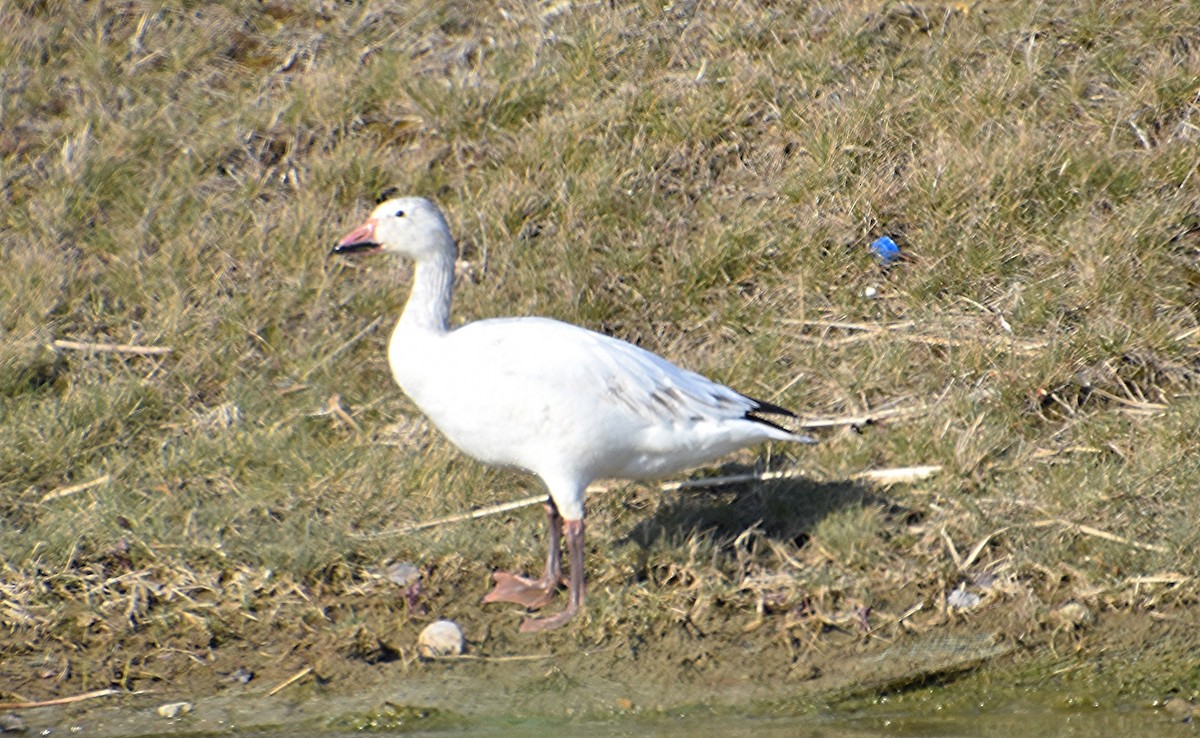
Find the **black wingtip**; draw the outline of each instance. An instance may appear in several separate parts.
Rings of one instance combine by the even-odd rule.
[[[756,414],[756,410],[750,410],[743,417],[748,420],[750,420],[775,429],[788,433],[793,433],[792,430],[769,419]]]
[[[763,416],[768,415],[775,415],[793,418],[797,417],[793,411],[766,401],[747,396],[742,396],[754,404],[745,414],[745,418],[784,432],[792,434],[805,441],[814,442],[810,437],[797,434],[791,429]]]
[[[745,396],[749,400],[755,405],[747,414],[756,414],[779,415],[790,417],[797,417],[794,412],[786,408],[753,397]]]

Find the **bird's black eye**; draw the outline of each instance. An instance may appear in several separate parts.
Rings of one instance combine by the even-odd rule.
[[[395,217],[400,218],[405,216],[405,211],[403,210],[399,210],[395,213]]]

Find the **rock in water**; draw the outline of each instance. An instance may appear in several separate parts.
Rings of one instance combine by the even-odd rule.
[[[21,718],[17,714],[5,712],[7,713],[0,713],[0,733],[10,732],[17,733],[24,733],[26,730],[26,726]]]
[[[175,702],[161,705],[157,708],[157,713],[164,718],[174,718],[187,713],[192,710],[193,705],[188,702]]]

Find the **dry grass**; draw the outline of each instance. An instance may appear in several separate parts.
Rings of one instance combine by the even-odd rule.
[[[1200,273],[1200,39],[1192,4],[1138,2],[721,4],[493,3],[228,3],[11,2],[0,5],[0,532],[5,651],[32,656],[75,641],[108,649],[86,687],[154,677],[147,654],[266,637],[274,621],[302,643],[329,637],[351,658],[386,658],[375,624],[340,620],[320,603],[343,596],[396,616],[367,573],[391,558],[416,561],[426,574],[423,603],[466,618],[490,566],[538,566],[540,516],[522,513],[390,539],[362,535],[537,492],[527,480],[464,460],[424,424],[386,376],[383,327],[359,333],[400,309],[404,268],[327,262],[327,245],[388,187],[431,196],[443,205],[464,250],[457,318],[539,313],[625,337],[693,368],[812,415],[858,413],[898,403],[924,403],[928,414],[852,431],[831,431],[816,449],[748,451],[736,463],[810,470],[810,480],[666,496],[640,487],[594,500],[589,618],[557,638],[604,642],[641,631],[728,622],[814,638],[832,628],[891,637],[999,608],[1017,636],[1045,631],[1047,613],[1070,599],[1100,611],[1167,608],[1195,603],[1198,539],[1195,505]],[[906,488],[876,490],[843,481],[870,465],[944,464],[948,472]],[[884,272],[866,244],[889,233],[910,258]],[[965,582],[984,598],[974,611],[949,611],[944,596]],[[169,348],[169,353],[65,349],[62,341]]]

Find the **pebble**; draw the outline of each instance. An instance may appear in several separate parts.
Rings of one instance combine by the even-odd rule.
[[[418,640],[418,653],[425,658],[435,658],[462,654],[465,647],[465,642],[462,630],[455,622],[448,620],[438,620],[425,627],[420,634]]]
[[[1095,620],[1095,615],[1083,604],[1071,601],[1050,612],[1048,619],[1053,626],[1061,630],[1072,630],[1092,625]]]
[[[176,702],[160,705],[157,709],[157,713],[164,718],[174,718],[180,715],[186,714],[192,710],[193,705],[188,702]]]
[[[240,665],[239,667],[225,676],[223,680],[238,684],[248,684],[254,677],[254,672]]]
[[[11,732],[17,733],[26,731],[26,726],[20,717],[13,713],[0,713],[0,733]]]
[[[951,608],[958,609],[969,609],[979,604],[982,600],[981,596],[972,592],[966,591],[964,584],[951,592],[946,598],[946,602]]]
[[[1190,722],[1197,716],[1198,708],[1189,701],[1181,698],[1170,698],[1162,705],[1162,709],[1173,718],[1182,722]]]
[[[384,575],[390,581],[400,586],[409,586],[420,578],[420,571],[415,565],[410,562],[400,562],[394,563],[387,567]]]

